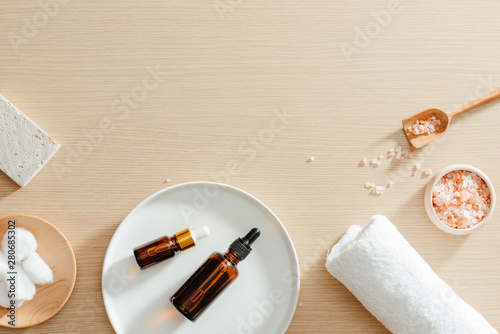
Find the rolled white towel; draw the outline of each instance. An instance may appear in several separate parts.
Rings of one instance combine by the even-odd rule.
[[[463,300],[440,278],[386,217],[377,214],[365,228],[355,225],[351,226],[346,233],[328,254],[326,265],[329,272],[349,289],[365,307],[370,312],[394,334],[499,334],[485,319],[481,314]]]

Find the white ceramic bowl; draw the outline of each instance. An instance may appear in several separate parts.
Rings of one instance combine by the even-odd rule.
[[[454,235],[467,235],[477,230],[487,223],[491,217],[494,211],[496,201],[496,197],[493,185],[489,178],[482,171],[475,167],[464,164],[455,164],[446,167],[437,172],[429,182],[427,186],[424,198],[426,210],[432,222],[441,230]],[[464,170],[474,172],[483,179],[489,188],[490,192],[490,210],[480,223],[468,229],[457,229],[449,227],[440,221],[435,212],[432,201],[432,195],[434,187],[441,178],[448,173],[457,170]]]

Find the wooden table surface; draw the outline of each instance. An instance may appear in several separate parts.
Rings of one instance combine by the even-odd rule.
[[[55,317],[22,333],[113,333],[101,297],[101,271],[106,248],[116,228],[131,209],[149,195],[168,186],[194,180],[221,181],[246,190],[266,203],[281,219],[291,235],[300,260],[302,277],[299,306],[287,333],[387,333],[386,329],[323,267],[327,251],[351,224],[365,224],[374,213],[386,214],[439,275],[500,330],[500,212],[481,230],[467,237],[449,236],[431,224],[424,210],[423,193],[428,179],[411,175],[411,164],[394,165],[386,161],[378,168],[357,167],[362,156],[375,157],[397,145],[408,146],[400,126],[403,116],[431,107],[449,110],[500,86],[500,26],[498,19],[500,0],[431,1],[373,1],[369,2],[208,0],[202,1],[124,0],[44,1],[14,0],[0,4],[0,92],[61,143],[63,147],[37,177],[25,189],[19,189],[8,177],[0,174],[0,215],[23,213],[43,217],[60,228],[74,247],[78,266],[77,282],[71,299]],[[413,160],[435,171],[452,163],[468,163],[483,169],[500,191],[500,102],[494,102],[457,117],[446,137],[418,152]],[[396,185],[380,197],[369,196],[363,185],[367,180],[383,184],[393,179]],[[314,155],[314,163],[305,162]]]

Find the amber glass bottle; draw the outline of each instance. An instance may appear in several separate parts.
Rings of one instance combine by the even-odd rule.
[[[177,233],[172,237],[165,236],[140,246],[133,250],[135,258],[140,268],[144,269],[153,265],[171,258],[175,256],[176,252],[183,251],[195,246],[197,241],[207,236],[211,232],[206,226],[191,232],[188,228]]]
[[[194,321],[216,298],[223,291],[238,277],[238,272],[236,265],[247,257],[251,250],[251,245],[260,235],[260,230],[254,227],[245,237],[236,239],[231,245],[228,250],[224,255],[220,253],[213,253],[202,265],[182,286],[172,297],[171,301],[176,308],[189,320]]]

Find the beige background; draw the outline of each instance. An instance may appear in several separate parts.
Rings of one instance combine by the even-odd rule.
[[[0,6],[0,92],[60,142],[63,148],[26,189],[20,189],[4,175],[0,175],[0,215],[22,213],[40,216],[57,225],[72,243],[78,262],[77,285],[67,305],[50,321],[22,333],[112,333],[100,294],[102,264],[109,239],[125,215],[144,198],[169,185],[196,180],[212,180],[232,163],[239,167],[226,181],[253,194],[269,205],[282,220],[294,241],[300,259],[302,275],[300,303],[288,333],[387,333],[386,329],[337,281],[324,270],[325,253],[351,223],[365,224],[373,213],[385,213],[437,272],[496,327],[500,330],[500,213],[496,213],[487,227],[468,237],[450,236],[432,226],[423,208],[423,191],[428,179],[410,176],[410,165],[398,166],[386,162],[376,169],[356,166],[363,156],[374,157],[399,144],[407,145],[400,127],[401,117],[432,106],[449,110],[500,85],[500,26],[498,19],[500,0],[367,2],[230,0],[160,1],[61,0],[48,17],[35,0],[2,1]],[[418,154],[414,161],[434,170],[453,163],[470,163],[484,170],[500,191],[499,146],[500,103],[492,103],[458,117],[445,137]],[[363,186],[365,180],[384,184],[392,178],[396,186],[381,197],[369,196]],[[275,110],[290,114],[282,131],[268,131]],[[162,71],[156,88],[141,89],[150,67]],[[121,96],[145,93],[127,109],[120,102]],[[394,13],[383,16],[383,27],[371,13],[389,10]],[[371,35],[363,38],[360,32],[368,27]],[[354,52],[348,60],[341,48]],[[100,124],[111,126],[103,134]],[[310,156],[316,157],[314,163],[305,163]]]

